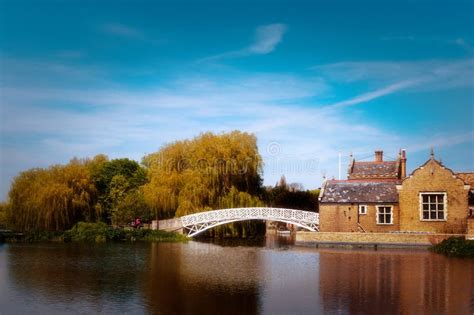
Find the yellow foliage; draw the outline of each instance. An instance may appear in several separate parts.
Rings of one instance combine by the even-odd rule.
[[[90,173],[85,161],[74,159],[66,165],[57,165],[44,169],[37,168],[21,172],[14,180],[9,194],[10,212],[9,217],[14,227],[23,231],[40,230],[53,230],[58,231],[68,229],[76,222],[80,220],[95,220],[97,214],[94,207],[97,191],[90,177]]]
[[[179,216],[219,207],[223,197],[233,190],[246,193],[250,196],[258,194],[261,186],[262,160],[257,148],[256,137],[252,134],[236,131],[217,135],[209,132],[201,135],[191,140],[178,141],[164,146],[157,152],[144,157],[143,163],[149,168],[149,181],[144,188],[145,199],[156,214],[161,213],[163,217]]]

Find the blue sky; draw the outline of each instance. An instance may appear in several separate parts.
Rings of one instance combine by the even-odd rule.
[[[255,133],[265,162],[264,173],[265,184],[274,184],[283,173],[289,182],[301,182],[307,188],[318,188],[323,176],[338,177],[338,153],[342,153],[344,175],[351,151],[357,159],[371,159],[374,149],[383,149],[388,157],[395,158],[400,148],[407,149],[409,171],[428,159],[430,146],[434,146],[437,157],[455,171],[474,171],[474,1],[361,1],[261,1],[257,2],[223,1],[9,1],[0,0],[0,165],[1,169],[0,198],[5,200],[12,178],[22,170],[66,162],[73,157],[91,157],[99,153],[138,160],[169,142],[195,136],[204,131],[223,132],[236,129]]]

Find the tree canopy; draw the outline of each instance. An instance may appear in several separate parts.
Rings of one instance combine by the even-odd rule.
[[[146,156],[143,160],[143,164],[149,168],[149,182],[144,187],[145,198],[156,214],[166,217],[179,216],[206,210],[218,208],[228,194],[240,192],[242,200],[250,200],[261,192],[262,159],[259,155],[255,136],[244,132],[234,131],[232,132],[218,135],[210,133],[205,133],[191,140],[176,141],[163,147],[157,152]]]
[[[86,161],[73,159],[66,165],[55,165],[45,169],[38,168],[25,171],[19,174],[14,180],[9,193],[9,217],[13,226],[23,231],[40,230],[63,230],[69,228],[75,223],[81,220],[93,221],[99,216],[94,206],[98,196],[96,187],[92,181]]]
[[[111,222],[117,225],[124,224],[139,216],[149,217],[143,205],[143,196],[141,188],[147,181],[147,170],[135,161],[125,158],[109,160],[104,156],[100,155],[95,157],[90,164],[91,176],[94,183],[98,191],[98,201],[97,208],[99,208],[103,219],[107,222]],[[138,207],[141,211],[135,211]]]
[[[145,222],[153,218],[166,218],[215,209],[262,206],[286,207],[313,211],[317,210],[317,192],[304,191],[301,184],[294,183],[288,184],[283,176],[275,187],[262,188],[262,159],[258,151],[256,138],[253,134],[237,131],[222,134],[204,133],[190,140],[177,141],[163,146],[157,152],[144,156],[141,165],[135,161],[125,158],[109,160],[107,156],[101,154],[89,159],[80,160],[75,158],[65,165],[54,165],[47,168],[34,168],[20,173],[13,181],[9,194],[8,202],[0,204],[0,226],[8,225],[15,229],[23,231],[45,230],[52,231],[62,231],[70,228],[79,221],[92,222],[101,221],[118,225],[129,224],[134,218],[141,217]],[[261,230],[258,223],[246,222],[218,228],[213,233],[224,235],[250,235]]]

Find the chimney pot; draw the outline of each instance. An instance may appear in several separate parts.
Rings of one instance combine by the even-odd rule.
[[[375,161],[378,162],[383,162],[383,151],[381,150],[376,150],[375,153]]]
[[[406,165],[407,161],[406,154],[406,150],[404,149],[402,149],[401,160],[401,172],[400,176],[402,180],[403,179],[405,178],[407,174],[406,173]]]

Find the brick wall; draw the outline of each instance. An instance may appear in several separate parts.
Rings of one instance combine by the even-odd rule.
[[[442,166],[436,161],[432,159],[423,166],[418,169],[409,177],[404,180],[399,191],[400,219],[400,231],[426,231],[440,233],[466,233],[467,226],[468,198],[468,189],[462,180],[458,178],[448,169]],[[420,211],[419,196],[420,192],[447,192],[447,220],[439,222],[433,221],[420,221]]]
[[[352,205],[340,204],[320,204],[319,210],[320,218],[320,231],[328,232],[332,231],[349,232],[353,232],[357,231],[357,211],[356,207]]]
[[[382,205],[392,206],[393,224],[387,225],[377,224],[376,214],[377,214],[376,204],[364,204],[368,206],[367,214],[363,215],[358,215],[358,204],[320,204],[320,232],[356,232],[360,231],[357,224],[358,221],[362,228],[367,232],[386,232],[399,230],[399,207],[395,204],[384,204]]]
[[[399,231],[399,206],[395,204],[382,204],[388,206],[392,206],[392,216],[393,224],[385,225],[377,224],[377,205],[373,204],[368,204],[367,215],[359,215],[359,221],[362,228],[367,232],[382,232]],[[356,207],[358,208],[358,204]]]

